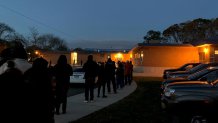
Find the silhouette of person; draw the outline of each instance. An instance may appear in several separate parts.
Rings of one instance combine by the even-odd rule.
[[[97,63],[94,60],[93,62],[93,57],[94,56],[90,55],[89,54],[88,59],[84,65],[83,64],[83,68],[85,72],[85,77],[84,75],[85,81],[85,101],[83,102],[89,102],[87,101],[93,102],[94,100],[94,93],[95,79],[97,75],[98,67]],[[90,93],[90,97],[89,95]]]
[[[26,116],[28,119],[29,123],[38,123],[43,122],[50,123],[54,123],[54,97],[52,88],[51,77],[52,77],[49,71],[48,67],[48,63],[45,59],[41,58],[37,58],[37,59],[33,61],[33,64],[31,68],[27,70],[24,74],[26,85],[27,94],[26,105],[28,113]]]
[[[131,60],[130,63],[130,85],[133,79],[133,65]]]
[[[110,85],[111,87],[111,81],[112,83],[114,93],[117,93],[116,89],[115,76],[115,68],[116,70],[115,62],[111,60],[111,59],[110,57],[106,63],[105,67],[106,77],[107,85],[108,93],[111,93],[111,89]]]
[[[105,86],[106,82],[105,77],[105,66],[104,62],[101,62],[99,67],[98,74],[98,79],[97,83],[98,87],[98,95],[96,96],[100,97],[100,92],[102,86],[102,97],[104,98],[108,97],[105,95]]]
[[[125,85],[129,84],[130,86],[131,82],[131,78],[132,66],[129,61],[126,61],[124,72],[125,81]]]
[[[60,114],[59,109],[60,111],[60,106],[62,106],[62,113],[64,114],[66,113],[67,105],[67,95],[70,85],[70,77],[73,73],[72,67],[67,62],[67,57],[64,55],[60,55],[59,59],[58,59],[57,63],[54,67],[53,70],[54,68],[54,73],[56,80],[56,91],[55,89],[56,93],[56,114]]]
[[[123,88],[124,86],[124,68],[122,62],[119,61],[118,63],[118,67],[116,71],[116,76],[117,84],[117,88]]]
[[[21,71],[16,68],[14,68],[14,62],[12,61],[7,61],[6,64],[8,65],[6,70],[0,76],[0,95],[1,99],[0,104],[0,108],[2,112],[1,116],[1,120],[5,122],[25,122],[26,116],[24,115],[28,112],[25,111],[24,98],[25,100],[24,91],[24,84],[23,75]],[[13,116],[12,117],[14,118],[7,118],[9,117]],[[16,102],[13,101],[16,100]],[[16,115],[13,115],[14,114]]]
[[[22,43],[19,42],[15,40],[10,42],[9,43],[8,47],[1,52],[0,74],[0,78],[1,84],[0,88],[1,106],[3,106],[4,107],[0,107],[2,112],[4,112],[3,118],[4,116],[4,118],[11,114],[11,110],[12,111],[14,112],[12,113],[17,115],[12,117],[14,118],[10,118],[5,121],[9,122],[13,122],[14,120],[17,122],[21,122],[25,123],[26,121],[27,108],[25,108],[26,98],[26,94],[27,92],[25,91],[26,87],[25,85],[23,73],[32,66],[27,60],[27,54],[22,44]],[[14,100],[16,100],[16,103],[14,103]]]

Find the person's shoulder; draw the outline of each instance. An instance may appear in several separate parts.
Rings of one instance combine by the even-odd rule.
[[[67,67],[71,68],[73,67],[69,64],[67,64]]]

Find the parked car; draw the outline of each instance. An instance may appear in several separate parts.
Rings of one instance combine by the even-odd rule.
[[[163,79],[167,79],[167,74],[169,74],[171,72],[181,71],[185,71],[190,69],[200,64],[201,63],[187,63],[178,68],[172,69],[165,69],[163,73]]]
[[[203,79],[209,77],[214,74],[218,73],[218,67],[209,67],[207,68],[202,70],[195,73],[191,74],[186,77],[183,77],[171,78],[163,81],[161,85],[161,90],[164,90],[164,87],[168,85],[169,83],[178,82],[186,82],[200,80],[203,78]]]
[[[171,72],[166,75],[167,77],[167,79],[172,78],[183,77],[184,78],[191,74],[195,73],[208,67],[218,66],[218,63],[205,63],[203,64],[204,63],[200,64],[190,69],[185,71],[181,71]]]
[[[85,83],[85,81],[84,77],[85,73],[83,69],[81,68],[83,67],[75,67],[77,68],[73,68],[73,74],[74,75],[70,76],[70,83]]]
[[[73,83],[85,84],[85,77],[84,79],[85,72],[82,67],[77,67],[73,68],[73,74],[74,75],[70,76],[70,83],[74,84]],[[97,78],[98,80],[97,76],[95,80],[97,83]]]
[[[191,123],[207,123],[215,120],[217,123],[216,115],[218,112],[218,72],[215,73],[209,77],[197,81],[183,82],[176,82],[168,84],[164,90],[164,92],[161,97],[161,105],[162,109],[163,109],[169,113],[174,114],[191,116],[191,120],[190,118]]]

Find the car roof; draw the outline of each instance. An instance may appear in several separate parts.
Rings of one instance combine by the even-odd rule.
[[[198,84],[207,84],[209,83],[205,81],[195,80],[196,81],[191,81],[177,82],[169,83],[165,86],[170,87],[180,85],[185,85]]]

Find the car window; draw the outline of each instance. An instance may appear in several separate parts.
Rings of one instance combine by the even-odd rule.
[[[200,71],[192,74],[187,77],[188,80],[192,80],[197,79],[206,74],[211,70],[208,69],[204,69]]]
[[[188,65],[185,67],[185,70],[189,70],[189,69],[193,68],[194,65],[190,65],[192,64]]]
[[[208,82],[212,82],[218,79],[218,71],[214,71],[212,72],[211,72],[208,74],[202,77],[203,79],[204,77],[207,81]]]
[[[194,67],[189,70],[191,72],[195,72],[207,66],[206,64],[202,64],[198,65]]]

